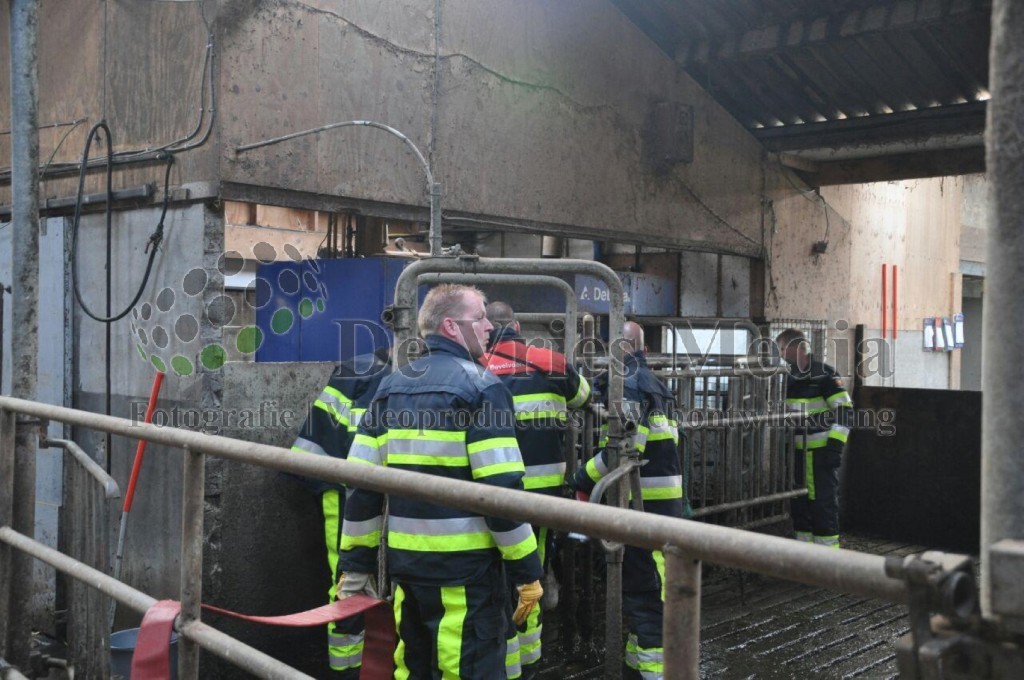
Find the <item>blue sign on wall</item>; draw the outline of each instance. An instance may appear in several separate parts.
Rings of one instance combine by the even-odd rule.
[[[633,272],[616,272],[623,284],[626,314],[642,316],[673,316],[676,312],[676,289],[675,282],[664,278]],[[586,275],[576,275],[575,288],[579,310],[599,314],[607,314],[610,306],[610,295],[607,284],[600,280]]]

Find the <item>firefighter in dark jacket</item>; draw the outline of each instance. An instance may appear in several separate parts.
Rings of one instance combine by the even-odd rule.
[[[664,384],[655,377],[646,364],[643,328],[633,321],[624,325],[625,361],[623,415],[637,423],[636,434],[624,445],[634,447],[645,464],[639,469],[644,511],[676,518],[684,517],[684,494],[681,463],[678,447],[679,437],[674,397]],[[623,566],[623,612],[627,619],[628,633],[625,652],[626,676],[648,680],[662,677],[664,672],[662,631],[665,590],[664,557],[662,551],[653,551],[626,545]],[[609,472],[606,450],[602,448],[574,477],[578,498],[586,500],[596,483]]]
[[[795,431],[795,471],[797,480],[806,480],[807,496],[791,499],[791,512],[797,539],[836,549],[840,547],[838,492],[841,457],[853,419],[853,403],[839,376],[832,367],[813,359],[805,336],[797,329],[785,329],[776,340],[782,357],[790,364],[790,374],[787,380],[786,406],[789,413],[806,418],[806,422]]]
[[[356,356],[337,365],[318,398],[311,404],[306,421],[292,447],[293,451],[346,459],[361,417],[370,403],[380,382],[390,371],[387,346],[374,353]],[[306,478],[307,483],[320,496],[326,548],[331,579],[329,602],[336,600],[337,566],[345,495],[343,486]],[[328,654],[330,669],[341,672],[341,677],[358,677],[363,645],[362,616],[349,620],[328,624]]]
[[[395,585],[394,611],[399,641],[395,654],[396,678],[475,678],[487,680],[506,676],[507,661],[518,662],[518,652],[507,649],[508,634],[531,613],[541,596],[541,567],[535,537],[529,524],[484,516],[433,503],[390,495],[387,510],[387,544],[389,569]],[[417,321],[427,346],[427,355],[396,370],[382,383],[357,432],[348,461],[418,472],[520,491],[525,470],[515,436],[512,396],[499,380],[474,361],[483,354],[491,324],[486,320],[483,295],[475,288],[447,284],[433,288],[426,296]],[[340,556],[340,596],[373,592],[370,574],[375,573],[383,523],[383,494],[352,487],[346,504]],[[519,600],[514,614],[506,592],[506,575],[518,586]]]
[[[487,305],[487,316],[494,328],[489,349],[481,361],[511,392],[515,406],[516,435],[525,466],[524,486],[527,491],[561,497],[566,486],[565,433],[569,409],[582,407],[590,399],[590,385],[567,361],[564,355],[548,348],[528,346],[520,335],[521,329],[511,306],[504,302],[496,301]],[[517,632],[522,679],[526,680],[536,676],[541,656],[541,608],[537,606]],[[547,570],[553,540],[549,528],[534,526],[542,566]],[[508,678],[520,677],[513,667]]]

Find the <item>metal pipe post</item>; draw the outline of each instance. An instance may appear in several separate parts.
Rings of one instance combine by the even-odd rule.
[[[18,329],[18,342],[13,343],[12,360],[12,396],[34,401],[37,393],[39,237],[38,169],[39,165],[37,73],[38,0],[10,0],[11,157],[12,171],[11,179],[13,242],[13,327]],[[11,555],[11,592],[7,657],[16,666],[27,668],[29,664],[33,583],[33,562],[26,555]],[[38,434],[38,425],[24,424],[16,429],[14,485],[13,529],[33,536],[35,528],[35,470]]]
[[[205,483],[205,456],[201,451],[185,448],[184,455],[182,526],[181,597],[181,615],[180,622],[182,629],[200,620],[203,570],[203,526]],[[179,662],[180,676],[188,680],[196,680],[199,676],[199,646],[193,641],[186,638],[179,647]]]
[[[442,252],[441,200],[441,187],[440,183],[434,182],[430,171],[429,164],[424,165],[430,181],[429,187],[430,195],[430,218],[429,233],[430,253],[432,257],[439,257]]]
[[[0,409],[0,527],[10,526],[13,520],[13,506],[15,455],[15,431],[16,413],[10,410]],[[10,606],[13,584],[11,573],[11,549],[3,543],[0,547],[0,657],[5,657],[8,652],[8,642],[9,624],[11,620]]]
[[[701,561],[686,556],[684,552],[674,546],[666,546],[663,552],[665,560],[665,593],[663,625],[664,677],[683,680],[700,680],[699,666],[700,656],[699,635],[700,629]]]
[[[986,164],[990,190],[989,233],[986,256],[987,278],[983,320],[983,387],[985,398],[982,420],[982,497],[981,520],[982,610],[987,619],[993,616],[995,604],[992,592],[1001,585],[993,583],[989,547],[1003,539],[1024,539],[1024,476],[1020,475],[1024,465],[1024,419],[1019,418],[1023,400],[1019,389],[1024,377],[1024,369],[1015,340],[1024,312],[1024,301],[1019,292],[1024,286],[1024,272],[1019,265],[1024,258],[1024,234],[1019,227],[1024,219],[1024,142],[1020,108],[1024,98],[1024,28],[1024,4],[1014,0],[994,0],[992,7],[992,27],[989,86],[992,96],[987,109]],[[1016,617],[1024,620],[1024,612],[1015,612]],[[1011,327],[1006,327],[1006,319],[1012,320]]]

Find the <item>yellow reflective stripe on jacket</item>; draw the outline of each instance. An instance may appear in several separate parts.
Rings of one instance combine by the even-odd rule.
[[[292,451],[320,455],[329,456],[325,449],[315,442],[301,437],[297,437],[291,448]]]
[[[363,463],[380,466],[384,464],[381,450],[382,446],[386,444],[386,435],[379,438],[372,437],[368,435],[359,433],[355,436],[347,458],[350,461]]]
[[[344,520],[340,548],[343,551],[358,547],[376,548],[380,544],[383,521],[383,516],[377,516],[368,520],[358,521]]]
[[[472,475],[475,480],[498,474],[509,473],[524,473],[525,469],[516,437],[497,437],[468,444],[466,448],[472,468]]]
[[[829,411],[831,408],[823,397],[813,397],[811,398],[786,398],[786,407],[789,412],[800,413],[810,415]]]
[[[649,418],[650,428],[647,438],[647,442],[669,440],[678,443],[678,433],[676,421],[668,418],[664,415],[654,415]]]
[[[388,463],[394,465],[414,465],[452,467],[465,467],[469,465],[464,441],[466,433],[432,430],[391,430],[388,434]]]
[[[828,444],[829,435],[829,431],[805,434],[799,433],[795,436],[795,447],[798,449],[811,449],[822,448]]]
[[[468,550],[494,548],[496,543],[483,517],[471,517],[440,519],[418,519],[391,515],[389,519],[388,544],[391,548],[427,552],[455,552]]]
[[[528,490],[542,488],[558,487],[562,485],[564,480],[566,465],[565,463],[553,463],[555,464],[533,465],[525,467],[525,476],[523,479],[524,488]]]
[[[585,466],[586,473],[590,479],[596,483],[609,473],[609,470],[602,459],[602,456],[599,454],[590,459]]]
[[[828,397],[827,402],[831,407],[848,406],[852,407],[852,399],[846,390],[843,390]]]
[[[578,408],[584,404],[589,399],[591,392],[591,388],[585,377],[579,375],[579,386],[575,395],[567,401],[567,406],[571,408]]]
[[[829,431],[829,437],[836,440],[844,443],[848,441],[848,439],[850,428],[842,425],[834,424]]]
[[[360,423],[367,410],[366,408],[358,408],[354,407],[350,409],[351,417],[351,422],[348,428],[348,432],[354,432],[357,430]]]
[[[513,401],[517,419],[529,419],[528,414],[533,414],[533,418],[541,417],[541,414],[549,414],[564,415],[566,411],[566,400],[564,396],[549,392],[547,393],[537,393],[518,395],[513,395]]]
[[[325,411],[337,422],[346,427],[351,424],[350,415],[352,400],[336,389],[328,386],[324,387],[318,399],[314,401],[314,407],[320,408]]]
[[[504,560],[516,560],[524,558],[537,550],[536,538],[531,525],[524,523],[514,529],[503,532],[492,532],[494,540]]]
[[[650,428],[648,426],[640,425],[632,437],[627,441],[627,445],[631,445],[641,454],[645,452],[646,446],[650,432]]]
[[[642,498],[645,500],[667,500],[683,497],[682,480],[682,475],[671,475],[669,476],[647,477],[641,476],[640,483],[642,491]]]
[[[565,411],[549,410],[551,411],[544,411],[516,412],[515,417],[517,421],[525,421],[541,419],[551,419],[563,421],[567,420],[568,416]]]

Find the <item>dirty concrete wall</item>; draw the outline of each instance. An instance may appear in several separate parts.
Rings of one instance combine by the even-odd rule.
[[[111,324],[111,366],[112,416],[142,420],[157,367],[167,371],[153,423],[217,431],[216,411],[210,400],[218,393],[209,373],[201,368],[202,347],[218,342],[223,315],[220,304],[221,277],[207,253],[223,253],[223,225],[217,215],[200,204],[169,211],[165,224],[165,237],[142,298],[128,316]],[[158,598],[177,598],[180,563],[182,452],[163,446],[148,446],[129,520],[122,580]],[[145,246],[160,213],[154,208],[113,214],[113,313],[119,312],[130,302],[142,281],[146,264]],[[105,324],[87,318],[80,306],[75,305],[75,407],[101,413],[105,411]],[[91,214],[82,219],[76,261],[81,297],[93,312],[105,313],[104,248],[106,228],[103,214]],[[111,472],[123,488],[127,485],[137,442],[116,437],[112,439]],[[105,438],[92,431],[75,431],[75,440],[100,460],[104,456]],[[138,616],[130,612],[119,612],[117,627],[137,626]],[[119,503],[112,512],[111,551],[116,543]]]
[[[71,386],[67,352],[71,342],[69,318],[70,310],[66,292],[67,271],[65,254],[67,234],[63,217],[42,220],[39,237],[40,253],[38,298],[39,322],[36,396],[40,402],[60,406],[69,406]],[[62,482],[64,467],[64,451],[57,448],[38,448],[36,455],[35,539],[52,548],[59,548],[58,530],[62,499]],[[34,567],[36,590],[32,595],[32,626],[54,635],[55,571],[50,567],[36,560]],[[0,342],[1,393],[10,395],[12,380],[12,348],[22,337],[21,330],[11,324],[16,303],[9,293],[0,292],[3,297],[2,335]],[[12,242],[16,235],[10,225],[0,225],[0,286],[10,286],[13,279]],[[63,424],[50,421],[47,433],[50,437],[63,438],[66,433]]]
[[[117,152],[151,149],[185,138],[197,128],[207,41],[202,12],[204,3],[71,0],[44,0],[40,1],[38,50],[40,163],[55,166],[80,160],[89,128],[103,119],[109,125]],[[196,149],[177,154],[171,184],[215,181],[217,165],[212,141]],[[121,167],[114,180],[114,189],[134,187],[150,182],[163,182],[162,163]],[[73,174],[44,180],[40,189],[40,199],[73,196],[77,188],[77,168]],[[9,15],[0,12],[0,91],[9,93]],[[10,156],[10,135],[0,135],[0,167],[7,167]],[[91,173],[86,185],[86,192],[102,191],[103,173]],[[10,129],[10,109],[0,106],[0,129]],[[10,205],[9,184],[0,181],[0,205]],[[94,142],[90,156],[105,156],[105,146]],[[199,142],[210,123],[208,112],[202,128],[192,141]]]
[[[897,323],[898,338],[890,348],[894,361],[869,375],[864,384],[938,388],[956,387],[951,366],[955,353],[922,352],[922,319],[927,316],[949,316],[959,310],[962,177],[826,187],[817,192],[806,187],[784,169],[777,168],[769,174],[769,206],[766,217],[766,240],[770,263],[766,275],[766,305],[768,317],[827,320],[831,347],[853,348],[854,326],[865,324],[868,353],[877,352],[881,339],[881,264],[889,264],[887,316],[888,338],[892,344],[892,266],[898,267]],[[828,240],[825,254],[812,254],[812,243]],[[841,364],[841,358],[829,357]]]
[[[225,181],[412,206],[426,205],[423,176],[411,154],[394,138],[375,130],[347,128],[235,155],[236,146],[338,121],[360,119],[383,122],[401,130],[433,160],[449,219],[513,220],[520,224],[664,245],[755,255],[761,247],[760,146],[608,2],[539,0],[511,3],[496,0],[442,0],[435,84],[434,1],[311,3],[289,0],[276,3],[233,3],[222,11],[220,100],[222,143],[222,177]],[[643,130],[654,103],[673,102],[693,107],[693,160],[659,176],[643,160]]]
[[[326,604],[330,581],[318,498],[294,477],[271,470],[231,462],[215,467],[207,466],[207,488],[217,490],[217,501],[208,500],[206,521],[207,547],[204,556],[204,601],[242,612],[273,614],[297,612]],[[308,404],[316,397],[331,372],[330,364],[240,363],[228,362],[223,369],[223,436],[289,448],[304,421]],[[322,627],[290,629],[259,626],[218,618],[216,627],[315,677],[327,677],[326,630]],[[211,655],[204,656],[202,677],[240,678],[249,676]]]

